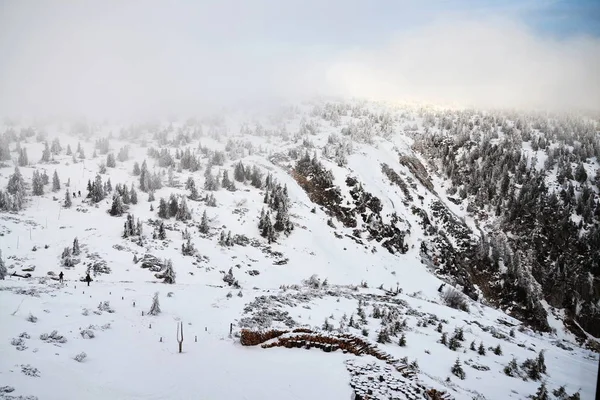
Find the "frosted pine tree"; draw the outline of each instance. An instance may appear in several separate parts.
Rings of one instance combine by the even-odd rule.
[[[71,195],[68,189],[67,188],[65,195],[64,207],[66,208],[70,208],[72,205]]]
[[[56,170],[55,170],[53,175],[52,186],[52,191],[55,192],[59,191],[61,188],[60,181]]]
[[[34,196],[40,196],[44,194],[43,186],[43,182],[42,175],[37,170],[33,172],[32,183],[32,192]]]
[[[159,298],[159,292],[155,292],[152,303],[151,308],[148,314],[154,316],[159,315],[161,312]]]
[[[202,217],[200,226],[199,227],[199,231],[204,234],[208,234],[210,229],[209,223],[208,222],[208,218],[206,212],[206,210],[204,210]]]
[[[75,237],[73,243],[73,247],[72,254],[75,256],[79,255],[81,253],[79,244],[78,239],[79,238]]]

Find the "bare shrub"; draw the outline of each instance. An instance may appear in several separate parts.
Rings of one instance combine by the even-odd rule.
[[[449,288],[443,293],[442,298],[446,305],[452,308],[464,311],[469,313],[469,307],[468,302],[465,296],[459,292],[451,288]]]

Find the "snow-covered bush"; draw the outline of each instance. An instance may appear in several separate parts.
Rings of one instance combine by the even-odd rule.
[[[81,362],[85,360],[87,356],[88,355],[84,352],[82,352],[74,356],[74,360],[78,361],[76,362]]]
[[[449,288],[443,293],[442,297],[445,304],[450,307],[467,312],[469,311],[469,306],[467,300],[465,296],[459,292],[451,288]]]
[[[15,346],[17,350],[22,351],[28,348],[25,344],[25,341],[23,340],[24,339],[20,337],[18,338],[13,338],[11,341],[11,345]]]
[[[44,333],[40,335],[40,340],[44,341],[48,343],[66,343],[67,339],[63,336],[59,334],[58,333],[56,329],[49,334]]]
[[[33,377],[39,377],[40,375],[40,373],[38,369],[34,367],[33,367],[29,364],[25,364],[27,365],[21,365],[21,370],[25,375]]]
[[[99,302],[98,309],[100,311],[105,311],[109,313],[113,313],[115,312],[114,309],[111,308],[109,301]]]
[[[319,289],[321,286],[321,281],[316,274],[313,274],[312,276],[303,282],[305,285],[311,288],[315,289]]]
[[[27,316],[27,321],[34,323],[36,323],[38,319],[37,317],[30,313],[28,317]]]
[[[93,330],[89,329],[84,329],[80,331],[80,335],[81,335],[83,339],[91,339],[95,337],[95,334]]]

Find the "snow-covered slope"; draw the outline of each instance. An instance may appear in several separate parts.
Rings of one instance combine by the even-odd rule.
[[[480,295],[476,301],[461,295],[465,310],[450,308],[444,300],[452,291],[453,276],[438,269],[448,245],[455,250],[479,242],[479,221],[466,211],[466,204],[443,194],[449,184],[427,165],[427,160],[413,149],[414,125],[422,128],[426,122],[394,109],[375,104],[367,106],[297,106],[267,117],[236,114],[196,121],[135,126],[99,125],[89,127],[58,125],[37,126],[29,137],[22,124],[4,129],[12,160],[18,164],[19,151],[13,138],[24,132],[18,145],[28,153],[29,165],[18,168],[28,186],[23,210],[0,213],[0,249],[9,274],[0,284],[0,398],[35,395],[40,399],[116,399],[151,398],[212,399],[349,398],[353,393],[349,360],[384,369],[385,362],[365,355],[279,347],[241,346],[240,329],[286,329],[297,327],[366,336],[384,351],[410,365],[420,383],[457,399],[518,399],[535,393],[543,380],[550,392],[564,385],[569,394],[579,391],[582,399],[594,398],[598,355],[579,346],[546,304],[553,333],[535,333],[518,320],[487,305],[496,304]],[[108,138],[108,154],[115,154],[128,145],[128,155],[99,175],[104,185],[109,178],[112,186],[97,203],[85,196],[107,157],[99,138]],[[186,199],[191,218],[158,218],[159,200],[174,194]],[[504,371],[514,357],[519,366],[527,359],[535,359],[542,351],[548,371],[538,379],[527,378],[524,366],[508,376]],[[120,216],[109,216],[117,183],[136,190],[138,199]],[[133,173],[135,164],[147,160],[147,174],[159,173],[164,185],[153,192],[154,202],[140,188],[140,176]],[[293,229],[262,231],[258,227],[263,209],[290,222]],[[34,170],[45,170],[51,179],[41,195],[31,195]],[[253,185],[251,174],[240,180],[234,177],[237,163],[260,172],[260,185]],[[236,190],[208,186],[206,169],[220,183],[226,170]],[[63,148],[41,163],[45,140],[58,139]],[[128,213],[141,222],[142,232],[123,238]],[[15,167],[10,160],[0,170],[0,188],[6,187]],[[183,167],[186,148],[200,164],[197,172]],[[173,262],[174,284],[163,283],[166,260]],[[158,292],[162,313],[148,316],[154,292]],[[183,354],[178,354],[177,322],[184,323]],[[463,380],[451,371],[457,358],[466,375]],[[199,197],[191,198],[186,183],[191,176]],[[76,194],[69,209],[64,206],[65,191]],[[458,330],[465,337],[443,345],[442,335],[450,341]],[[60,190],[52,192],[54,170],[60,179]],[[41,337],[56,330],[63,340]],[[73,239],[77,238],[81,254],[73,254]],[[152,157],[150,148],[171,153]],[[93,279],[89,286],[82,281],[89,270]],[[79,363],[73,358],[84,351],[87,357]],[[141,266],[151,259],[156,271]],[[194,247],[184,255],[181,246],[190,244]],[[156,237],[163,222],[165,238]],[[64,284],[57,281],[60,270],[64,273]],[[76,151],[79,142],[85,158]],[[66,155],[68,144],[75,156]]]

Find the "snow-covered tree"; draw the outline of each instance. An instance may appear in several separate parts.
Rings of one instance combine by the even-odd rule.
[[[124,207],[122,199],[120,195],[116,193],[113,197],[113,200],[111,208],[108,213],[112,216],[121,216],[124,212]]]
[[[41,160],[43,162],[49,162],[51,157],[51,152],[48,144],[46,141],[45,146],[45,148],[44,148]]]
[[[107,156],[106,161],[106,166],[110,168],[112,168],[116,167],[116,161],[115,157],[113,153],[109,153]]]
[[[199,231],[204,234],[208,234],[210,229],[208,218],[206,212],[206,210],[205,209],[202,215],[201,222],[199,227]]]
[[[66,208],[70,208],[72,205],[71,195],[69,189],[66,189],[65,195],[64,206]]]
[[[138,203],[138,199],[137,192],[135,189],[134,185],[132,183],[129,193],[129,197],[130,203],[135,205],[136,204]]]
[[[176,275],[173,267],[172,262],[169,258],[168,260],[166,260],[164,269],[161,273],[157,274],[156,273],[156,278],[163,279],[163,283],[172,284],[176,283],[175,282]]]
[[[148,314],[154,316],[159,315],[161,312],[160,304],[159,299],[159,292],[155,292],[150,310],[149,310]]]
[[[61,188],[60,181],[56,170],[55,170],[53,175],[52,186],[52,191],[55,192],[59,191]]]
[[[184,221],[186,221],[192,218],[191,213],[187,205],[187,203],[185,197],[183,197],[179,205],[177,212],[175,216],[177,220]]]
[[[44,194],[44,187],[42,175],[40,174],[38,170],[33,171],[32,184],[32,194],[35,196],[40,196]]]
[[[79,242],[77,237],[75,237],[73,241],[73,246],[72,253],[74,256],[78,256],[81,253],[80,248]]]

